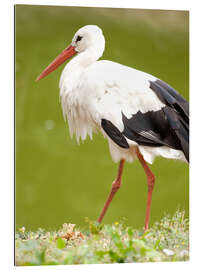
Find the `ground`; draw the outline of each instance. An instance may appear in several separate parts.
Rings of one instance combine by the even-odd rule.
[[[156,222],[148,231],[138,230],[132,228],[126,225],[124,221],[102,225],[87,219],[88,226],[88,230],[79,229],[75,224],[63,224],[62,228],[57,231],[48,232],[42,229],[40,229],[35,232],[27,232],[24,227],[20,228],[16,234],[16,265],[53,265],[76,264],[118,263],[135,262],[139,262],[180,261],[185,261],[189,260],[189,224],[188,219],[184,217],[184,212],[179,210],[172,216],[166,215],[160,222]]]

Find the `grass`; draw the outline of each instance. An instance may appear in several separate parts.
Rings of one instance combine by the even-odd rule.
[[[20,228],[16,234],[16,265],[21,266],[48,265],[81,264],[114,263],[150,262],[169,261],[185,261],[189,260],[189,223],[183,211],[177,210],[173,216],[167,215],[158,222],[155,223],[149,230],[144,233],[143,230],[138,230],[126,225],[124,221],[105,225],[86,219],[90,229],[83,231],[73,224],[65,224],[57,231],[48,232],[40,228],[36,232],[26,231],[25,227]]]

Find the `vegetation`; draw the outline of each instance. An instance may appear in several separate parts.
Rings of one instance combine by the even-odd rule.
[[[106,39],[106,48],[102,59],[112,60],[152,74],[172,85],[176,89],[188,100],[189,94],[189,13],[185,11],[97,8],[17,5],[15,10],[16,30],[16,89],[15,93],[16,117],[16,227],[21,229],[16,229],[16,265],[82,264],[89,263],[101,263],[159,261],[172,261],[189,260],[188,244],[188,230],[189,172],[187,164],[157,158],[152,169],[156,177],[152,206],[151,224],[160,219],[164,212],[174,213],[178,204],[186,213],[178,211],[173,217],[165,216],[160,222],[156,223],[145,233],[140,228],[144,221],[147,190],[145,173],[138,162],[127,164],[124,171],[123,184],[105,217],[106,225],[101,226],[95,222],[88,220],[85,228],[83,216],[87,215],[92,219],[97,217],[102,208],[118,166],[111,161],[106,140],[100,135],[94,135],[94,142],[89,139],[78,147],[75,140],[69,137],[68,128],[63,119],[59,97],[58,81],[65,64],[39,83],[34,82],[37,76],[71,41],[73,35],[78,28],[88,24],[95,24],[102,28]],[[127,217],[129,221],[111,222],[122,216]],[[66,222],[58,231],[52,231]],[[69,224],[70,222],[78,224],[76,226]],[[36,230],[40,226],[44,228]]]
[[[173,216],[166,215],[161,221],[156,223],[147,231],[133,229],[133,228],[126,225],[124,221],[111,224],[101,224],[88,220],[89,230],[83,231],[73,224],[63,224],[62,228],[57,231],[49,232],[39,228],[36,232],[27,232],[25,228],[20,228],[16,234],[16,265],[46,265],[79,264],[116,263],[139,262],[178,261],[185,261],[189,259],[189,223],[187,218],[185,218],[184,213],[178,210]]]

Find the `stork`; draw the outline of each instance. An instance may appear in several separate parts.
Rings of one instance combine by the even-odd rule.
[[[119,162],[118,172],[116,179],[112,182],[111,190],[98,219],[98,222],[102,222],[104,216],[114,196],[120,187],[122,182],[122,174],[125,161],[132,162],[138,158],[146,174],[148,189],[146,209],[145,224],[144,229],[147,230],[149,226],[150,212],[152,196],[155,181],[155,177],[147,163],[152,164],[156,156],[161,156],[168,159],[174,159],[183,161],[189,163],[189,104],[180,94],[169,85],[161,80],[151,75],[133,68],[125,66],[115,62],[104,60],[97,60],[102,56],[105,46],[105,39],[101,30],[98,26],[92,25],[88,25],[79,29],[75,34],[70,45],[38,76],[37,81],[45,77],[72,56],[76,55],[72,60],[67,63],[62,73],[59,84],[60,90],[60,97],[64,119],[68,121],[71,138],[74,133],[78,142],[86,139],[87,135],[92,139],[92,133],[99,129],[108,142],[111,156],[114,162]]]

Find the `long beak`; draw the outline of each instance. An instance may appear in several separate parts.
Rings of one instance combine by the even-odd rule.
[[[37,77],[36,81],[38,81],[46,76],[56,69],[68,59],[72,56],[76,54],[77,52],[74,46],[70,45],[64,50],[63,50],[61,54],[59,54],[51,64]]]

